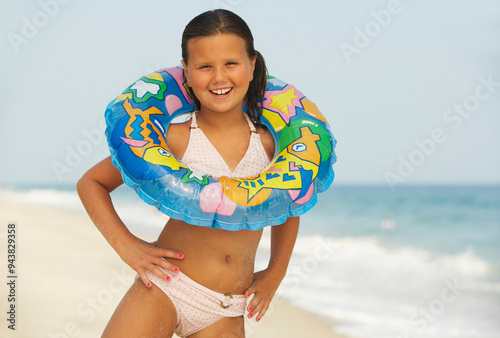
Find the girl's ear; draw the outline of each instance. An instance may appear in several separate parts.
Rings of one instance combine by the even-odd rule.
[[[250,77],[250,81],[249,81],[250,83],[253,79],[253,76],[255,68],[256,60],[257,56],[255,56],[251,61]]]
[[[191,85],[190,76],[189,78],[186,62],[185,64],[184,60],[181,60],[181,63],[183,67],[184,75],[187,81],[188,86],[192,87]]]

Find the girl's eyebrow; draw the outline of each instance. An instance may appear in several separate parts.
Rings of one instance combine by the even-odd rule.
[[[213,61],[199,61],[199,62],[192,63],[195,67],[203,65],[209,65],[213,63]],[[223,62],[234,61],[239,61],[243,60],[243,57],[239,56],[235,57],[232,57],[224,59]]]

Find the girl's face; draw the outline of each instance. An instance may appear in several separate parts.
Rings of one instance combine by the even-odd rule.
[[[255,59],[250,59],[246,51],[244,40],[235,34],[218,34],[211,36],[198,38],[189,40],[187,44],[188,52],[187,64],[182,61],[188,85],[193,89],[194,93],[201,103],[201,111],[224,112],[242,112],[243,100],[247,92],[249,84],[252,80],[255,66]]]

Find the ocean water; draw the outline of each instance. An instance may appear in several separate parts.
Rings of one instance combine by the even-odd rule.
[[[351,337],[500,337],[500,187],[476,186],[418,186],[397,188],[394,192],[383,186],[334,186],[321,197],[315,209],[303,217],[300,236],[291,265],[289,282],[284,281],[281,293],[291,301],[320,315],[335,324],[337,331]]]
[[[301,218],[301,226],[287,275],[276,295],[275,301],[287,300],[316,314],[335,327],[336,331],[350,337],[404,338],[409,337],[500,337],[500,207],[500,186],[423,186],[397,187],[394,192],[384,186],[343,186],[334,184],[329,190],[321,195],[315,208]],[[142,202],[131,189],[124,187],[113,193],[113,199],[119,213],[131,230],[153,238],[157,236],[166,219],[160,212]],[[85,213],[73,187],[18,187],[0,188],[0,195],[11,199],[52,205]],[[257,255],[256,269],[265,269],[269,257],[270,237],[266,229]],[[272,318],[272,307],[266,316]]]

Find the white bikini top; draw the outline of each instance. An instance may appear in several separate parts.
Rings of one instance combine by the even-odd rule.
[[[198,126],[196,122],[196,112],[193,111],[189,142],[181,161],[192,170],[215,177],[225,176],[230,177],[242,178],[259,175],[270,162],[267,154],[262,144],[259,134],[247,115],[244,115],[249,125],[251,133],[250,142],[247,151],[232,173],[222,157]]]

